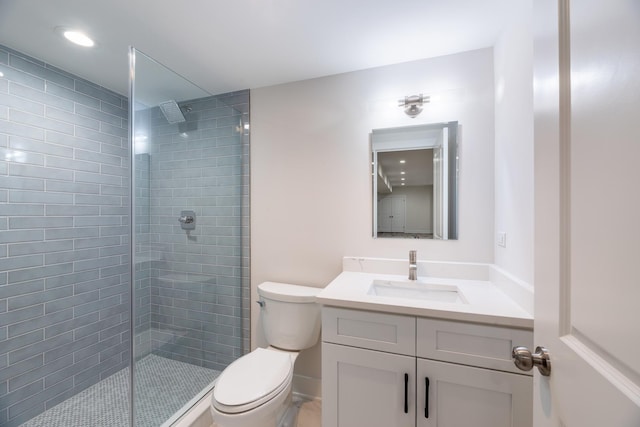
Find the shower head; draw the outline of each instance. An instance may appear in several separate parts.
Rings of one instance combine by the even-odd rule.
[[[171,124],[185,122],[186,120],[184,115],[182,111],[178,105],[175,100],[169,100],[161,103],[159,105],[160,108],[167,121]]]

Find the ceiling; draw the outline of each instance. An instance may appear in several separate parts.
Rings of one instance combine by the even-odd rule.
[[[400,186],[422,186],[433,185],[433,149],[420,149],[416,150],[394,151],[379,152],[377,156],[378,163],[393,188]],[[392,193],[386,185],[380,185],[380,180],[377,188],[379,193]]]
[[[128,46],[133,46],[213,94],[290,82],[448,54],[491,46],[518,2],[513,0],[277,0],[108,0],[104,1],[72,0],[0,0],[0,43],[124,95],[128,93]],[[71,45],[54,31],[58,26],[78,28],[91,35],[98,43],[97,47],[89,49]]]

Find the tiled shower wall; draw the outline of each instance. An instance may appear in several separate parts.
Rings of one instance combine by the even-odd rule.
[[[140,194],[136,204],[137,216],[142,216],[146,208],[149,213],[149,234],[137,233],[137,243],[141,243],[140,262],[136,262],[141,280],[136,282],[136,306],[140,306],[141,313],[135,313],[140,322],[136,328],[136,358],[150,352],[181,361],[221,370],[249,349],[249,245],[248,172],[249,136],[243,125],[248,125],[249,90],[181,103],[187,122],[169,125],[157,109],[151,111],[151,134],[148,158],[143,154],[136,155],[136,167],[140,165],[140,179],[145,179],[144,174],[148,168],[149,191],[137,190]],[[195,211],[197,227],[189,231],[181,229],[178,218],[183,210]],[[150,312],[142,303],[150,295]]]
[[[127,147],[128,103],[126,98],[39,61],[0,46],[0,118],[0,426],[17,425],[126,366],[129,352],[128,219],[128,151]]]

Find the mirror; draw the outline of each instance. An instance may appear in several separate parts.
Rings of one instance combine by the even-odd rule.
[[[411,238],[449,240],[458,238],[458,121],[453,122],[380,129],[374,129],[371,134],[373,193],[373,238]]]

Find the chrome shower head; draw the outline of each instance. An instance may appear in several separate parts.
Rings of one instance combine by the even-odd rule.
[[[169,101],[161,102],[159,105],[160,108],[167,121],[171,124],[185,122],[186,120],[184,115],[182,111],[174,99]]]

